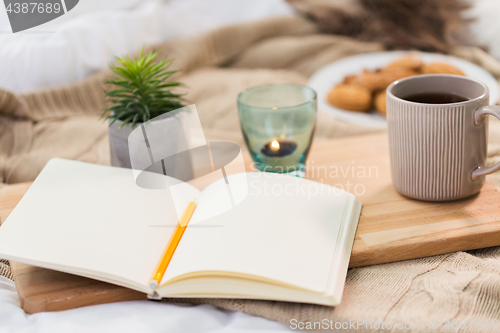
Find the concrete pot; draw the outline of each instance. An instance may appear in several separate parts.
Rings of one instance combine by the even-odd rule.
[[[162,169],[161,160],[185,150],[189,149],[189,129],[183,113],[170,112],[147,122],[143,127],[143,123],[136,124],[134,128],[127,124],[121,128],[119,128],[124,122],[117,120],[108,128],[110,148],[111,165],[124,168],[132,168],[132,164],[135,169],[146,170],[159,173],[163,173],[164,168],[167,170],[167,174],[179,179],[188,180],[193,178],[193,167],[190,159],[184,160],[181,168],[168,167],[166,164]],[[134,139],[130,142],[134,145],[129,150],[129,136]],[[148,138],[147,143],[144,137],[143,129],[138,127],[144,128]],[[130,152],[132,152],[133,160],[131,164]],[[150,160],[153,156],[154,161]]]
[[[108,129],[110,149],[111,165],[113,166],[125,168],[131,168],[131,164],[128,145],[128,138],[133,130],[129,123],[121,128],[117,128],[123,124],[123,122],[119,120],[116,120]],[[141,124],[136,124],[134,128],[137,128]],[[110,118],[110,123],[112,121]]]

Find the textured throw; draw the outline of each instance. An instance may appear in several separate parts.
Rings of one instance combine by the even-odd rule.
[[[13,279],[12,273],[8,262],[9,261],[5,260],[0,259],[0,276],[4,276],[10,279]]]
[[[453,319],[471,319],[482,320],[482,329],[473,329],[479,332],[488,332],[483,320],[500,319],[500,248],[490,248],[349,270],[342,303],[334,308],[313,305],[266,301],[198,299],[188,300],[193,303],[211,304],[222,308],[241,311],[279,321],[291,326],[317,329],[343,327],[340,331],[365,332],[390,322],[394,330],[397,325],[413,325],[413,331],[428,332],[429,321],[438,323],[440,332],[453,332]],[[248,87],[262,84],[288,82],[305,84],[308,77],[318,68],[337,59],[356,54],[383,50],[382,44],[356,41],[347,37],[318,34],[315,25],[307,20],[298,17],[276,19],[224,28],[193,38],[165,43],[156,47],[162,54],[176,59],[174,65],[184,70],[176,79],[183,81],[189,87],[187,98],[196,105],[208,140],[224,140],[234,142],[244,146],[238,122],[236,99],[238,93]],[[104,72],[73,85],[17,96],[5,91],[0,91],[0,179],[2,185],[33,180],[51,157],[60,157],[101,164],[109,164],[107,125],[99,120],[102,107],[103,89],[101,81],[110,73]],[[370,133],[372,129],[341,122],[319,113],[317,136],[330,138]],[[500,79],[500,64],[479,49],[463,47],[451,50],[451,54],[478,64]],[[490,134],[489,163],[500,161],[500,124],[492,120]],[[0,274],[10,277],[8,265],[0,260]],[[500,173],[488,177],[489,181],[500,187]],[[351,325],[359,319],[360,326]],[[166,300],[174,303],[186,300]],[[448,319],[450,328],[444,327]]]

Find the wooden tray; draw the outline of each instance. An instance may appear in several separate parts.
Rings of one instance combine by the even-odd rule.
[[[364,204],[351,256],[350,267],[356,267],[390,262],[478,248],[500,245],[500,193],[488,182],[479,194],[467,199],[453,202],[441,203],[422,202],[406,198],[398,194],[391,185],[387,133],[372,135],[321,141],[315,141],[308,162],[308,178],[346,189],[355,194]],[[144,299],[145,295],[128,289],[80,277],[17,263],[11,262],[15,281],[22,307],[28,313],[63,310],[89,305],[129,300]],[[4,220],[20,200],[30,185],[26,183],[9,186],[0,191],[0,222]],[[246,163],[250,165],[250,159],[246,155]]]

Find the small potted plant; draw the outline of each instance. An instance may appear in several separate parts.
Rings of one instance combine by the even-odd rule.
[[[116,56],[116,64],[109,65],[115,76],[104,82],[115,88],[105,92],[105,102],[109,102],[109,106],[103,112],[102,117],[110,122],[108,131],[110,144],[111,162],[112,166],[131,167],[128,145],[128,137],[135,127],[165,113],[184,107],[182,95],[172,92],[171,88],[181,86],[181,82],[166,81],[170,76],[177,72],[176,70],[168,70],[174,59],[167,59],[157,62],[153,61],[160,53],[153,51],[143,55],[143,48],[137,58],[132,59],[128,56],[121,58]]]

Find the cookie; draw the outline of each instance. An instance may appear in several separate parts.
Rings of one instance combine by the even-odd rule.
[[[386,81],[383,77],[376,72],[367,70],[364,70],[362,74],[349,78],[348,83],[351,84],[360,86],[365,88],[373,92],[380,89],[383,89]]]
[[[397,80],[403,78],[419,74],[414,71],[408,69],[395,67],[396,68],[390,68],[384,69],[377,71],[370,71],[366,70],[361,74],[355,77],[350,79],[350,84],[358,85],[364,87],[373,92],[386,89],[388,85]]]
[[[341,83],[350,84],[351,84],[358,79],[358,75],[349,75],[345,77],[343,82]]]
[[[366,88],[358,85],[348,84],[339,84],[332,89],[329,93],[327,98],[329,103],[339,108],[347,110],[356,111],[369,111],[371,107],[372,103],[372,95],[370,91]]]
[[[376,110],[382,114],[382,115],[386,116],[386,92],[384,89],[384,91],[377,93],[375,97],[374,102]]]
[[[451,65],[444,63],[440,63],[437,62],[429,64],[423,66],[422,71],[423,74],[451,74],[465,76],[465,74],[459,69]]]
[[[395,61],[386,66],[385,69],[396,68],[401,68],[406,69],[417,72],[420,72],[424,64],[422,60],[416,57],[412,56],[406,56]]]

